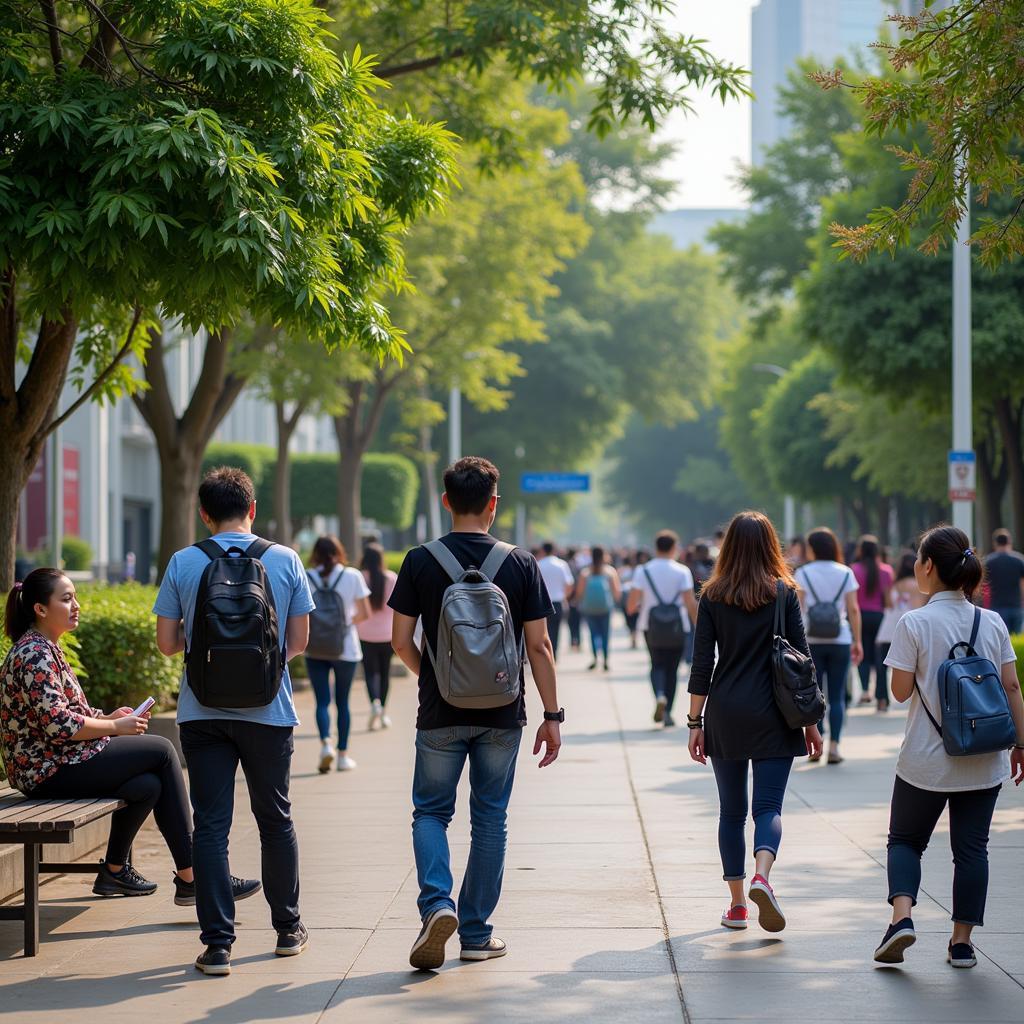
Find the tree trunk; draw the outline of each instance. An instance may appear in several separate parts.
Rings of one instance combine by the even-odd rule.
[[[175,412],[164,362],[163,330],[157,329],[151,332],[145,371],[148,390],[133,396],[133,401],[154,434],[160,459],[161,479],[161,522],[158,564],[159,581],[173,552],[194,542],[199,483],[203,456],[212,436],[244,387],[245,379],[229,370],[230,331],[212,332],[207,339],[201,371],[187,406],[180,418]]]
[[[275,466],[273,489],[274,539],[281,544],[290,545],[292,538],[290,460],[290,441],[304,410],[301,404],[297,405],[290,417],[286,415],[284,402],[276,401],[275,406],[277,429],[277,458]]]
[[[1022,447],[1021,431],[1024,408],[1018,403],[1008,398],[997,399],[995,413],[1001,441],[1004,460],[1007,468],[1012,510],[1012,531],[1015,537],[1024,537],[1024,451]]]
[[[339,436],[339,451],[340,457],[337,479],[337,510],[339,522],[339,537],[351,560],[359,557],[359,549],[361,514],[361,489],[363,457],[365,453],[358,445],[344,444]]]
[[[977,543],[987,551],[991,542],[992,535],[1001,524],[1001,508],[1008,477],[1007,459],[999,457],[997,439],[991,435],[981,439],[977,445],[978,472],[977,531]],[[998,471],[995,467],[998,459]]]

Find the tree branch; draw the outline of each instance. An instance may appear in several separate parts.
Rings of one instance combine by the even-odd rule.
[[[222,330],[209,332],[204,351],[202,367],[187,407],[181,418],[181,428],[183,439],[188,443],[194,443],[212,433],[210,425],[227,382],[227,372],[229,345],[231,330]]]
[[[65,69],[58,22],[54,0],[40,0],[39,4],[46,22],[51,57],[56,75],[59,79],[63,74]]]
[[[54,403],[58,399],[72,353],[77,326],[67,305],[61,311],[62,320],[56,321],[42,316],[37,338],[27,370],[17,391],[17,417],[24,432],[35,436],[45,425]]]
[[[171,399],[164,361],[164,341],[162,328],[152,327],[149,336],[149,352],[145,365],[144,374],[149,387],[145,392],[133,394],[132,401],[156,438],[158,447],[175,442],[180,424]]]
[[[60,417],[50,423],[46,430],[46,436],[56,429],[69,419],[74,413],[93,397],[103,384],[111,375],[119,364],[130,351],[134,335],[141,318],[142,312],[141,307],[136,306],[134,312],[133,319],[124,342],[111,361],[95,379],[92,383]]]
[[[449,53],[436,55],[403,64],[375,69],[373,73],[379,78],[386,80],[434,68],[450,61],[457,60],[467,55],[463,48],[457,48]]]

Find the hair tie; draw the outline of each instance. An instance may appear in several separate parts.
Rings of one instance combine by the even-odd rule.
[[[18,592],[22,591],[23,587],[23,582],[17,580],[13,585],[14,591]]]
[[[973,556],[974,553],[972,549],[968,547],[963,554],[964,559]]]

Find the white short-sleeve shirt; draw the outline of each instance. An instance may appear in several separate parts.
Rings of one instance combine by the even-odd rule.
[[[1009,752],[952,757],[946,753],[941,737],[921,705],[922,694],[933,717],[941,724],[941,709],[938,688],[938,670],[954,645],[970,639],[975,608],[959,591],[944,591],[934,595],[924,607],[907,612],[899,621],[885,664],[892,668],[914,673],[917,686],[911,695],[905,735],[895,770],[901,779],[921,789],[940,792],[954,792],[992,788],[1010,779]],[[1014,662],[1016,658],[1006,626],[996,613],[982,608],[978,636],[974,646],[978,654],[998,666]]]
[[[692,628],[687,611],[683,602],[682,594],[695,588],[692,573],[688,567],[670,558],[655,557],[636,569],[632,581],[632,588],[640,590],[643,594],[637,626],[640,631],[646,631],[648,627],[650,609],[657,603],[659,598],[666,603],[679,605],[684,630],[688,631]]]
[[[357,627],[352,621],[356,613],[356,603],[361,598],[369,596],[370,591],[362,572],[354,568],[337,565],[324,581],[318,570],[308,570],[311,588],[315,599],[318,587],[337,590],[343,601],[348,628],[345,635],[343,651],[339,660],[357,662],[362,661],[362,650]]]
[[[795,578],[801,588],[807,606],[818,602],[825,603],[834,601],[840,615],[840,631],[838,637],[826,639],[807,636],[808,644],[852,644],[852,635],[846,610],[846,595],[859,589],[859,585],[852,571],[848,566],[835,561],[815,560],[805,564],[796,571]]]
[[[554,555],[549,555],[539,560],[538,564],[550,598],[552,602],[564,602],[568,591],[574,586],[574,578],[569,565],[562,559]]]

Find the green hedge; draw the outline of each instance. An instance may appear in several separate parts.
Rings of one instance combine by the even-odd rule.
[[[157,700],[156,711],[173,707],[182,672],[181,657],[167,658],[157,650],[155,631],[156,619],[151,610],[156,596],[156,587],[133,583],[113,586],[101,584],[81,586],[79,592],[82,609],[80,624],[75,634],[88,678],[86,692],[91,703],[108,711],[121,706],[136,706],[150,695]]]
[[[1024,633],[1011,636],[1011,642],[1017,658],[1017,665],[1018,677],[1024,676]],[[1024,679],[1021,679],[1022,690],[1024,690]]]
[[[409,459],[398,454],[370,453],[363,458],[362,509],[365,517],[399,530],[406,529],[413,523],[419,489],[419,477],[415,464]],[[298,454],[291,457],[291,515],[294,522],[307,521],[317,515],[332,516],[337,512],[337,456],[332,454]],[[204,471],[219,465],[235,465],[246,471],[255,482],[261,519],[272,518],[273,499],[272,490],[276,452],[272,446],[216,443],[209,446],[203,461]]]

